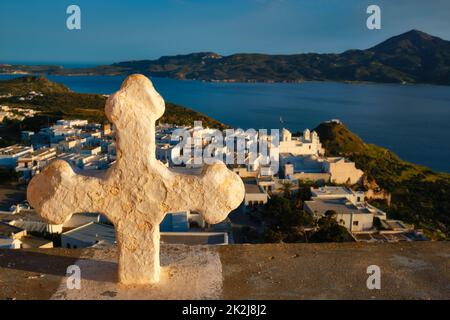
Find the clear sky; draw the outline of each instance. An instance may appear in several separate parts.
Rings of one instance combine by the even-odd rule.
[[[414,28],[450,40],[450,0],[369,0],[148,0],[70,0],[0,0],[0,62],[80,62],[107,63],[128,60],[157,58],[162,55],[181,54],[202,51],[213,51],[224,55],[245,52],[278,53],[326,52],[341,52],[349,48],[365,49],[389,37]],[[369,4],[378,4],[382,11],[382,30],[368,30],[366,26],[366,9]],[[79,5],[81,9],[82,30],[70,31],[66,28],[66,8],[71,4]]]

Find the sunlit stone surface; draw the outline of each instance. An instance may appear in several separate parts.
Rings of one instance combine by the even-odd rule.
[[[244,187],[241,179],[220,163],[204,167],[202,174],[198,176],[177,174],[171,171],[155,158],[155,122],[163,115],[165,108],[164,100],[154,88],[150,80],[142,75],[131,75],[124,82],[120,90],[109,98],[106,104],[105,111],[108,118],[116,127],[117,161],[102,177],[92,177],[76,174],[68,163],[61,160],[57,160],[48,165],[42,172],[31,180],[27,192],[28,200],[41,216],[53,224],[60,224],[70,219],[72,214],[80,212],[101,212],[113,222],[116,228],[119,253],[119,282],[126,284],[146,284],[158,282],[160,278],[159,248],[160,244],[159,225],[167,212],[189,210],[201,213],[208,223],[217,223],[225,219],[229,212],[239,206],[244,196]]]

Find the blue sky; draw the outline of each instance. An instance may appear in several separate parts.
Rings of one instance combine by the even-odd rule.
[[[392,36],[414,28],[450,40],[450,0],[393,0],[387,1],[367,0],[130,0],[126,1],[104,0],[0,0],[0,62],[68,62],[107,63],[127,60],[156,58],[160,56],[205,51],[213,51],[224,55],[243,52],[282,53],[325,52],[340,52],[352,48],[364,49]],[[71,4],[80,5],[82,13],[82,30],[70,31],[66,28],[66,8]],[[382,30],[371,30],[366,29],[366,9],[369,4],[378,4],[382,11]]]

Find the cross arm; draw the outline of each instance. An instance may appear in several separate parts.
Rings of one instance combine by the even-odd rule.
[[[105,209],[104,184],[101,179],[76,174],[68,163],[62,160],[55,160],[45,167],[41,173],[33,177],[29,184],[27,191],[27,197],[30,204],[37,212],[41,216],[52,224],[61,224],[70,219],[72,214],[80,212],[100,212]]]
[[[224,220],[229,213],[240,205],[244,199],[245,191],[243,183],[240,177],[228,169],[221,161],[212,165],[205,166],[202,172],[199,176],[191,175],[177,175],[173,177],[172,185],[166,199],[165,204],[166,212],[172,212],[186,210],[190,210],[200,213],[208,223],[218,223]]]

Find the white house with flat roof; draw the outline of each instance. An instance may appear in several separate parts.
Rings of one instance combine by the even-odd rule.
[[[258,184],[256,179],[254,178],[245,178],[247,179],[243,179],[245,189],[245,193],[244,204],[247,208],[251,208],[265,204],[268,202],[268,195],[266,191],[259,185]]]
[[[354,204],[346,198],[339,198],[337,199],[317,199],[304,202],[304,210],[317,219],[324,216],[327,211],[333,211],[337,214],[335,217],[338,223],[347,228],[351,232],[355,232],[371,230],[373,226],[374,213],[370,211],[362,204]]]
[[[373,221],[375,217],[382,221],[386,221],[386,213],[379,209],[365,202],[364,192],[354,191],[345,187],[326,186],[318,188],[311,188],[311,201],[304,201],[304,210],[317,218],[324,216],[327,211],[332,211],[336,212],[336,220],[352,232],[359,232],[373,229]]]
[[[78,136],[69,136],[71,137],[66,137],[65,140],[60,141],[57,145],[56,143],[55,146],[59,152],[77,152],[85,145],[87,141],[86,138]]]
[[[365,193],[362,191],[354,191],[349,188],[340,186],[324,186],[316,188],[311,187],[310,192],[311,190],[311,197],[314,201],[314,199],[334,199],[345,198],[355,204],[358,203],[364,203],[365,199]]]
[[[116,242],[115,234],[115,230],[113,226],[108,225],[95,222],[90,222],[90,223],[83,225],[79,227],[63,233],[61,236],[61,246],[64,248],[82,248],[94,246],[100,242],[104,244],[110,245],[114,245]]]
[[[0,248],[18,249],[21,248],[53,248],[53,242],[49,240],[31,235],[27,235],[27,230],[16,226],[10,223],[4,222],[0,222]]]
[[[34,151],[26,155],[20,157],[17,162],[16,171],[22,173],[22,179],[27,180],[31,179],[34,175],[38,173],[52,160],[56,158],[57,153],[55,148],[50,148],[46,147]]]
[[[9,146],[8,147],[0,148],[0,167],[13,168],[15,168],[17,164],[17,160],[21,157],[25,156],[33,152],[33,147],[31,146],[25,146],[17,144]]]

